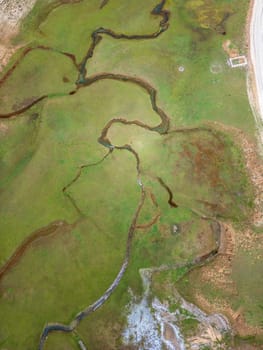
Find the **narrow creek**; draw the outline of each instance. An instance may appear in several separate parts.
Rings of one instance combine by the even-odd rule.
[[[85,88],[101,80],[107,79],[130,83],[139,86],[147,92],[151,101],[152,109],[160,116],[160,124],[156,126],[149,126],[138,120],[128,121],[124,119],[114,119],[109,121],[102,131],[98,141],[112,152],[115,149],[131,152],[136,159],[138,184],[141,188],[141,198],[135,211],[127,236],[126,250],[124,254],[123,262],[117,275],[105,293],[94,302],[76,315],[69,325],[57,323],[49,323],[45,325],[40,338],[38,349],[43,350],[48,334],[55,331],[70,333],[76,328],[80,321],[101,307],[114,291],[121,280],[128,266],[131,253],[131,246],[139,214],[143,206],[145,198],[145,191],[140,179],[140,162],[139,155],[128,145],[115,147],[107,138],[107,133],[112,124],[116,122],[128,125],[133,124],[161,134],[167,134],[170,130],[170,120],[166,113],[156,104],[157,90],[141,78],[128,76],[123,74],[101,73],[86,77],[86,69],[87,61],[92,58],[95,48],[102,40],[105,34],[115,39],[138,40],[155,39],[168,29],[169,24],[170,12],[164,9],[165,0],[163,0],[152,10],[151,15],[157,15],[161,17],[158,30],[152,34],[138,35],[129,35],[114,32],[110,29],[98,28],[91,35],[92,41],[82,61],[78,64],[74,55],[70,53],[60,52],[72,61],[79,75],[76,84],[76,89],[68,94],[71,95],[77,93],[80,88]],[[185,341],[177,324],[178,315],[169,311],[168,307],[155,298],[150,303],[150,287],[152,274],[160,268],[141,269],[140,273],[144,287],[144,294],[139,302],[134,300],[130,306],[130,312],[128,316],[128,326],[123,334],[124,340],[128,343],[132,337],[138,343],[143,342],[142,350],[161,350],[164,346],[169,350],[185,350]],[[180,297],[182,307],[191,312],[200,323],[212,324],[218,316],[214,315],[211,320],[200,310]],[[25,56],[34,49],[49,50],[53,48],[42,47],[26,48],[22,54],[0,81],[1,85],[11,75]],[[41,101],[52,96],[43,95],[19,110],[4,114],[0,114],[0,118],[9,118],[20,115]],[[191,263],[192,267],[208,262],[218,254],[218,247],[202,257],[198,257]],[[168,204],[176,209],[177,205],[173,200],[173,195],[169,187],[162,179],[158,178],[159,183],[167,192],[169,196]],[[223,317],[219,316],[221,325],[218,329],[230,330],[229,324]],[[67,188],[77,181],[82,171],[81,166],[76,176],[62,191],[66,194]],[[18,259],[15,254],[1,273],[5,273]],[[26,239],[20,248],[22,255],[29,243]],[[56,230],[52,226],[44,231],[42,235],[46,235]],[[104,0],[101,4],[101,9],[109,2]],[[35,239],[34,234],[29,240]]]

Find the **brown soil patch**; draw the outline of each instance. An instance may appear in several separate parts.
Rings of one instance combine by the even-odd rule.
[[[233,328],[235,332],[244,337],[249,336],[262,335],[263,333],[262,328],[251,326],[247,324],[245,319],[242,313],[242,309],[234,310],[227,302],[220,300],[214,300],[212,304],[200,294],[196,293],[195,297],[197,305],[199,305],[202,309],[208,313],[219,312],[227,316],[230,321]]]
[[[254,233],[248,228],[239,231],[235,230],[231,224],[221,223],[222,230],[221,237],[221,244],[218,256],[211,263],[200,268],[200,283],[212,283],[217,288],[224,291],[230,296],[234,296],[238,294],[237,288],[231,276],[232,276],[233,259],[235,255],[240,249],[249,250],[256,247],[260,249],[263,253],[263,237]],[[242,336],[263,334],[263,329],[255,326],[250,326],[246,321],[244,317],[242,308],[235,310],[224,300],[218,298],[211,303],[198,290],[194,290],[194,298],[198,306],[208,313],[215,312],[220,312],[226,315],[229,319],[235,332]],[[263,255],[257,257],[258,259],[262,259]]]
[[[218,256],[210,265],[204,266],[201,270],[202,281],[207,282],[213,281],[214,285],[219,288],[222,288],[232,295],[237,295],[237,290],[235,285],[231,278],[232,267],[232,263],[234,251],[234,242],[235,238],[232,230],[230,226],[225,224],[221,224],[221,242]]]
[[[165,323],[164,326],[164,338],[172,344],[173,344],[174,348],[175,349],[179,348],[179,345],[177,341],[176,337],[172,328],[168,323]]]
[[[72,229],[76,224],[69,224],[64,221],[57,221],[53,222],[48,225],[37,230],[30,234],[17,248],[9,258],[4,264],[4,265],[0,267],[0,280],[17,264],[26,252],[31,246],[34,243],[41,238],[49,236],[53,234],[64,232],[64,230]]]
[[[228,55],[231,59],[232,58],[239,56],[239,50],[237,48],[233,47],[230,46],[232,45],[231,40],[227,39],[229,40],[224,41],[222,45],[222,46],[224,50]]]
[[[20,25],[23,18],[28,14],[35,4],[36,0],[20,0],[19,2],[12,0],[1,0],[0,15],[0,30],[1,34],[0,43],[0,73],[14,53],[19,47],[12,45],[12,39],[18,34]]]
[[[19,47],[11,46],[8,41],[6,44],[7,45],[0,44],[0,72],[2,71],[5,66],[6,66],[9,61],[11,57],[15,52],[18,48]]]
[[[138,224],[136,225],[136,229],[148,229],[155,224],[156,224],[160,217],[161,216],[159,212],[158,214],[157,214],[147,223],[142,224]]]
[[[0,122],[0,135],[6,135],[7,133],[9,128],[8,125],[2,122]]]
[[[220,178],[220,162],[224,157],[225,146],[223,142],[218,138],[213,138],[203,139],[196,135],[192,137],[191,141],[189,141],[183,145],[183,149],[182,156],[189,160],[189,163],[192,164],[192,173],[195,178],[197,182],[208,182],[210,186],[215,187],[223,184]]]
[[[152,218],[147,222],[141,222],[140,219],[141,219],[139,216],[138,224],[137,222],[136,229],[148,230],[146,229],[148,229],[152,226],[157,223],[161,215],[161,213],[158,204],[154,195],[150,189],[151,188],[145,188],[146,196],[147,201],[151,201],[149,202],[151,206],[150,209],[149,209],[152,216]]]
[[[212,124],[220,130],[231,134],[238,145],[242,148],[249,176],[254,187],[255,195],[255,207],[251,222],[246,224],[242,229],[238,230],[233,227],[230,223],[221,223],[222,234],[220,247],[218,255],[211,263],[200,268],[200,283],[210,283],[218,289],[227,293],[230,297],[237,295],[238,291],[236,286],[232,278],[233,260],[238,251],[244,250],[248,252],[253,249],[263,252],[263,237],[262,235],[254,233],[250,225],[262,226],[263,222],[263,165],[257,150],[257,146],[251,141],[247,137],[243,132],[235,128],[226,126],[216,122]],[[234,331],[241,336],[256,335],[263,335],[263,328],[248,325],[244,317],[242,308],[235,311],[231,305],[223,299],[217,299],[210,303],[197,288],[194,292],[194,298],[197,305],[208,313],[215,312],[220,312],[224,314],[228,317],[232,324]],[[261,253],[255,259],[263,259],[263,253]]]

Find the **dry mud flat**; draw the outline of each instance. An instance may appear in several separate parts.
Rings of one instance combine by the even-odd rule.
[[[31,10],[35,4],[36,0],[21,0],[17,1],[13,0],[0,0],[0,31],[1,35],[0,40],[0,73],[3,68],[8,62],[8,61],[15,51],[16,51],[17,47],[13,46],[11,43],[12,38],[18,33],[21,22],[27,15]]]
[[[131,292],[132,300],[128,308],[127,326],[123,333],[124,341],[127,345],[132,344],[138,347],[139,350],[160,350],[164,348],[170,350],[205,349],[203,348],[217,349],[217,343],[222,342],[220,349],[226,349],[223,344],[222,341],[225,334],[231,334],[231,328],[229,322],[223,315],[215,313],[211,314],[206,314],[196,306],[188,302],[176,292],[175,295],[176,300],[180,306],[175,312],[171,312],[167,303],[161,303],[156,297],[150,302],[150,291],[152,274],[158,270],[158,268],[149,268],[147,269],[140,269],[140,274],[143,282],[144,292],[142,299],[138,302]],[[183,336],[179,326],[181,320],[194,319],[198,326],[192,334],[188,336]]]

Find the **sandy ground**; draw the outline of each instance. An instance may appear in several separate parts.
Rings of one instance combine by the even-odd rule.
[[[13,46],[11,42],[18,32],[22,20],[28,14],[35,4],[36,0],[0,0],[0,34],[1,32],[0,41],[0,73],[8,62],[10,58],[17,49],[17,46]]]
[[[250,69],[248,77],[248,94],[250,102],[256,121],[259,135],[261,152],[263,155],[263,86],[263,0],[251,0],[251,2],[248,17],[248,25],[247,27],[249,54]]]

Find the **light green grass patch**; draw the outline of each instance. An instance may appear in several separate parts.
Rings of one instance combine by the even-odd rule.
[[[51,334],[50,334],[46,342],[45,346],[45,350],[55,350],[53,349],[60,350],[79,350],[79,347],[77,343],[77,339],[76,339],[71,335],[63,333],[53,333]]]
[[[157,181],[156,177],[160,177],[173,193],[175,203],[181,206],[193,209],[197,212],[212,216],[231,218],[235,220],[245,220],[251,211],[253,191],[245,168],[243,155],[239,149],[228,136],[210,128],[206,130],[201,127],[197,130],[171,133],[167,136],[162,136],[136,126],[125,126],[116,123],[111,129],[108,135],[114,144],[123,144],[125,139],[129,141],[130,145],[138,152],[141,162],[142,181],[146,185],[153,186],[152,180]],[[155,197],[160,197],[160,191],[166,191],[158,184],[155,188],[159,189]],[[167,192],[166,199],[170,198]]]
[[[0,214],[3,218],[3,229],[0,236],[4,237],[1,253],[2,263],[10,255],[21,240],[37,228],[42,227],[55,220],[63,218],[71,222],[76,216],[76,212],[62,193],[63,187],[73,179],[80,165],[93,163],[98,161],[109,151],[97,142],[102,129],[111,118],[124,115],[124,105],[120,102],[126,102],[130,104],[129,115],[125,116],[131,120],[136,119],[139,115],[143,122],[150,123],[155,119],[158,124],[159,118],[151,109],[147,93],[140,95],[143,90],[138,87],[125,83],[104,81],[87,88],[82,88],[75,96],[55,98],[47,102],[44,109],[41,113],[41,121],[37,145],[32,148],[33,157],[18,177],[16,177],[9,187],[3,188],[1,203],[6,203],[0,207]],[[12,168],[13,158],[5,163]],[[128,98],[121,97],[124,90]],[[15,211],[16,215],[16,222],[12,219]],[[133,181],[136,185],[136,177]]]
[[[126,33],[126,35],[152,33],[159,29],[160,17],[156,16],[150,15],[151,10],[155,7],[157,1],[151,0],[143,3],[139,3],[135,0],[130,1],[124,4],[119,0],[112,0],[106,7],[101,10],[99,9],[100,1],[85,1],[74,4],[63,5],[58,7],[49,13],[49,15],[42,19],[35,20],[37,13],[37,9],[32,11],[28,21],[25,21],[24,26],[26,32],[20,36],[20,40],[27,41],[34,40],[35,43],[49,46],[62,51],[73,53],[77,58],[79,63],[86,53],[91,42],[91,33],[95,30],[101,27],[108,28],[118,33]],[[39,31],[31,33],[38,26]],[[33,23],[38,21],[39,24]]]
[[[69,323],[77,313],[100,297],[116,277],[125,256],[126,242],[129,227],[139,201],[140,192],[135,180],[136,176],[135,162],[132,156],[123,150],[115,153],[101,165],[88,170],[71,189],[71,194],[87,217],[72,230],[58,233],[52,237],[35,243],[33,249],[29,249],[17,266],[3,280],[1,286],[3,293],[0,300],[0,305],[4,321],[1,326],[5,346],[11,349],[15,349],[19,343],[19,349],[34,349],[37,345],[37,341],[45,322],[58,322]],[[13,327],[18,316],[21,321],[19,327]],[[15,302],[16,312],[11,312]],[[100,187],[93,187],[94,183]]]
[[[56,52],[37,49],[28,53],[14,71],[8,79],[4,82],[0,88],[0,113],[3,114],[18,110],[28,105],[34,100],[45,95],[64,94],[68,93],[75,88],[76,70],[71,61],[66,57]],[[69,81],[65,82],[64,83],[63,78]]]
[[[38,133],[40,122],[41,104],[38,105],[23,114],[18,118],[2,120],[0,124],[0,186],[1,190],[5,189],[15,176],[19,175],[28,162],[31,158],[34,152],[36,146]]]
[[[245,252],[240,251],[236,257],[234,261],[233,274],[233,278],[237,286],[239,293],[239,300],[235,306],[237,309],[239,305],[244,311],[245,318],[248,323],[253,325],[263,327],[262,315],[263,303],[263,298],[261,288],[259,287],[262,283],[262,275],[263,269],[262,264],[260,261],[260,250],[255,248]]]
[[[196,125],[203,121],[216,120],[240,128],[253,137],[255,133],[254,119],[249,104],[246,91],[246,72],[242,69],[230,69],[227,64],[227,56],[223,50],[222,43],[227,39],[233,39],[238,45],[242,53],[241,39],[243,34],[241,25],[245,18],[247,4],[247,0],[243,0],[241,6],[240,2],[231,2],[231,8],[235,9],[235,14],[227,19],[226,23],[227,29],[227,36],[220,35],[213,29],[205,29],[207,36],[203,38],[190,28],[185,18],[181,16],[182,8],[186,17],[190,15],[184,8],[184,1],[171,2],[166,6],[171,12],[171,22],[168,30],[155,40],[132,41],[124,40],[115,40],[105,36],[94,53],[94,60],[88,61],[87,66],[88,75],[105,71],[110,72],[126,74],[140,77],[152,84],[158,91],[158,103],[168,114],[171,118],[173,126]],[[229,3],[216,2],[208,1],[210,7],[223,11],[224,6],[228,9]],[[211,73],[211,67],[215,64],[220,67],[219,74]],[[180,66],[185,68],[184,72],[177,71]],[[110,52],[114,52],[109,61],[108,57]],[[236,13],[237,5],[240,10]],[[238,25],[241,30],[236,30]]]

